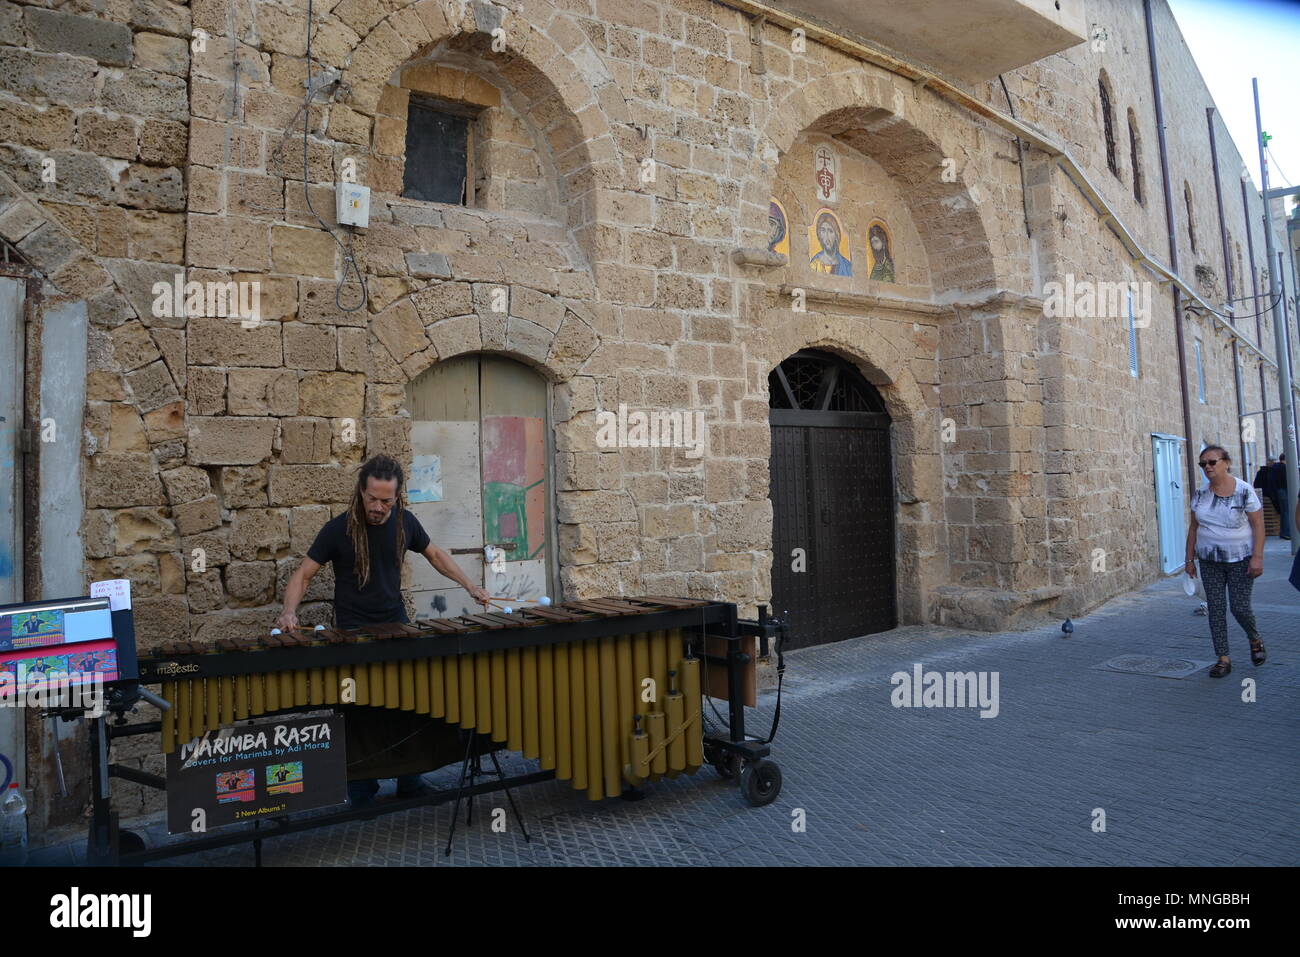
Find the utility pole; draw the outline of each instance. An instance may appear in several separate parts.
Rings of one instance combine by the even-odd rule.
[[[1264,206],[1264,225],[1266,248],[1266,261],[1269,266],[1269,303],[1273,314],[1275,335],[1275,357],[1277,364],[1279,388],[1279,403],[1282,420],[1281,444],[1286,456],[1286,513],[1281,518],[1283,528],[1292,527],[1291,548],[1292,555],[1300,546],[1300,531],[1294,527],[1297,493],[1300,489],[1300,465],[1297,461],[1296,427],[1292,411],[1292,383],[1288,358],[1289,346],[1284,315],[1279,309],[1281,302],[1281,292],[1279,263],[1275,251],[1268,181],[1268,166],[1265,151],[1267,140],[1262,128],[1258,78],[1252,78],[1257,132],[1257,143],[1261,168],[1261,196]]]

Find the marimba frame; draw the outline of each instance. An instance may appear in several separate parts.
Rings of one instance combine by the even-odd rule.
[[[166,791],[165,778],[111,762],[111,746],[114,739],[161,732],[161,721],[126,724],[125,713],[135,702],[128,688],[120,688],[109,707],[113,722],[104,717],[89,719],[92,778],[92,812],[88,838],[87,864],[140,864],[252,841],[256,864],[260,865],[262,840],[355,820],[361,820],[555,779],[554,769],[502,778],[461,789],[441,789],[425,795],[295,819],[286,814],[257,822],[258,827],[178,841],[158,848],[123,849],[123,833],[131,844],[140,841],[130,832],[121,832],[110,800],[109,778],[114,777]],[[739,619],[735,603],[712,602],[696,607],[638,613],[637,631],[682,629],[705,662],[725,668],[729,700],[727,733],[703,735],[705,759],[724,777],[730,777],[741,764],[741,790],[750,805],[761,806],[775,800],[782,784],[778,766],[767,760],[769,743],[749,739],[745,731],[743,678],[751,659],[743,647],[748,636],[774,637],[781,626],[767,618],[764,606],[757,621]],[[309,668],[427,658],[432,648],[445,655],[567,643],[624,634],[617,616],[573,622],[531,625],[449,635],[402,638],[319,646]],[[266,665],[302,666],[301,649],[269,648],[245,655],[220,655],[204,662],[204,678],[248,674],[266,670]],[[141,659],[140,684],[181,679],[186,675],[160,667],[160,659]],[[708,654],[705,646],[708,638],[726,641],[725,655]],[[177,655],[167,660],[184,667],[186,660],[207,657]],[[301,712],[304,707],[293,707],[277,713]]]

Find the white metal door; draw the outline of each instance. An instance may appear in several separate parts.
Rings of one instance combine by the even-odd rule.
[[[1182,485],[1182,440],[1174,436],[1153,435],[1153,454],[1161,568],[1166,575],[1175,572],[1184,564],[1186,534],[1184,492]]]
[[[25,283],[8,278],[0,278],[0,605],[22,601],[22,533],[21,432],[23,417],[24,348],[23,310],[25,298]],[[13,762],[15,778],[24,788],[29,786],[26,777],[23,725],[24,708],[0,707],[0,751]]]

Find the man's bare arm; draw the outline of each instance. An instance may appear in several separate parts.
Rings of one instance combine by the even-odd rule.
[[[304,557],[303,561],[288,581],[285,590],[283,610],[276,624],[282,630],[299,626],[296,611],[312,578],[318,573],[322,566],[309,557]]]
[[[474,584],[467,578],[452,558],[449,553],[430,542],[429,546],[422,553],[436,571],[460,585],[475,600],[487,607],[489,604],[487,592],[480,586]]]

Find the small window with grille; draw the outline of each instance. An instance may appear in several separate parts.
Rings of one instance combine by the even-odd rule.
[[[474,206],[474,122],[480,109],[429,97],[411,95],[408,109],[403,197],[425,201]]]

